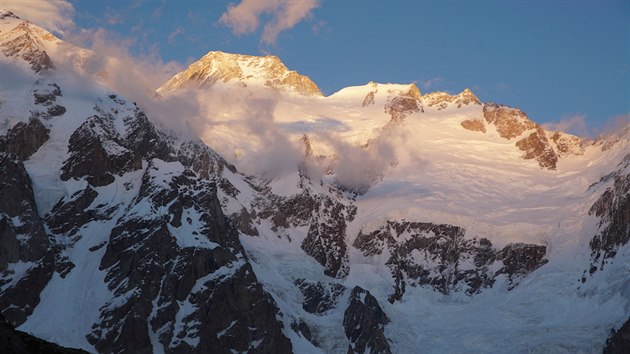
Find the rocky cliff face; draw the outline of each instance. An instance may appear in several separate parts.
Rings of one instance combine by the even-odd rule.
[[[85,351],[77,349],[66,348],[40,339],[23,332],[16,331],[14,327],[5,321],[1,314],[0,317],[0,352],[8,354],[88,354]]]
[[[591,256],[591,264],[589,272],[591,274],[598,270],[603,269],[608,262],[612,262],[619,248],[630,243],[630,155],[627,155],[616,171],[603,177],[598,184],[603,183],[609,185],[590,209],[589,214],[594,215],[599,218],[599,232],[590,240]]]
[[[389,91],[387,101],[384,107],[385,113],[391,116],[391,122],[400,122],[407,116],[411,114],[423,111],[421,100],[421,95],[419,90],[415,84],[411,84],[407,90],[395,90]]]
[[[456,292],[463,292],[468,295],[477,294],[485,288],[492,287],[499,277],[507,281],[509,290],[516,287],[521,278],[545,264],[546,247],[541,245],[510,244],[498,251],[487,238],[465,238],[465,229],[456,226],[441,224],[402,221],[389,221],[381,227],[371,232],[360,232],[354,243],[354,247],[360,249],[366,257],[389,254],[386,264],[390,269],[395,282],[394,290],[389,297],[390,303],[402,299],[407,285],[428,287],[445,294]]]
[[[603,354],[617,354],[628,353],[630,350],[630,319],[625,323],[617,330],[613,330],[613,331],[610,337],[606,342],[606,345],[603,351]]]
[[[112,230],[100,267],[107,274],[105,280],[115,297],[102,308],[101,322],[94,325],[89,339],[100,352],[151,352],[151,336],[154,332],[167,352],[228,352],[232,350],[258,352],[291,352],[291,344],[283,334],[276,319],[277,311],[273,302],[258,283],[239,242],[237,233],[222,213],[216,194],[216,187],[201,179],[178,162],[150,161],[143,175],[139,192],[128,212],[119,218],[116,227]],[[140,212],[147,208],[161,211],[148,218]],[[192,235],[185,232],[195,225]],[[115,299],[126,298],[124,304]]]
[[[356,213],[356,207],[347,201],[337,199],[330,195],[316,194],[305,185],[302,193],[286,198],[268,194],[266,198],[260,198],[258,208],[257,218],[270,220],[273,226],[277,230],[300,227],[308,227],[307,235],[301,245],[305,253],[313,258],[325,268],[324,273],[330,277],[345,278],[349,272],[348,261],[348,248],[345,241],[347,224],[353,220]]]
[[[49,138],[49,129],[46,128],[39,119],[33,117],[26,123],[20,122],[8,131],[7,135],[0,137],[0,151],[15,154],[19,160],[26,160],[44,144]]]
[[[384,327],[391,321],[379,305],[377,300],[366,290],[356,286],[351,292],[348,306],[344,313],[344,318],[343,323],[346,335],[351,342],[348,349],[348,353],[391,353],[389,344],[384,334]]]
[[[182,87],[191,87],[208,86],[218,83],[235,83],[242,86],[267,86],[281,92],[295,92],[300,94],[322,96],[321,92],[315,83],[306,76],[301,75],[294,71],[290,71],[276,56],[259,57],[218,52],[210,52],[198,61],[192,64],[184,71],[176,75],[158,89],[158,93],[164,94]]]
[[[493,104],[484,104],[483,109],[484,120],[480,118],[463,120],[461,124],[463,128],[484,133],[487,131],[487,125],[492,125],[502,138],[509,140],[516,139],[515,146],[523,152],[523,159],[535,159],[541,168],[555,170],[559,156],[582,153],[581,142],[579,138],[565,134],[556,134],[549,137],[547,132],[539,125],[529,119],[522,111],[510,107]]]
[[[0,311],[13,326],[22,324],[38,304],[40,300],[40,294],[55,271],[56,261],[58,251],[46,233],[44,224],[39,217],[30,179],[24,166],[17,156],[12,154],[0,153],[0,287]]]

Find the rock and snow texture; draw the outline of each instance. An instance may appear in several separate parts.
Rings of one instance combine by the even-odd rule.
[[[260,57],[219,52],[210,52],[199,60],[191,65],[184,71],[176,75],[158,89],[158,93],[167,93],[182,88],[204,86],[211,86],[215,84],[228,84],[245,87],[249,85],[261,87],[269,87],[282,92],[291,92],[303,95],[313,95],[318,96],[322,95],[316,84],[307,77],[290,70],[275,56]]]
[[[375,231],[368,233],[360,232],[353,245],[367,257],[382,255],[384,251],[391,256],[384,262],[391,270],[396,285],[388,299],[391,303],[402,298],[407,284],[415,286],[428,286],[446,295],[456,292],[464,292],[470,295],[477,294],[485,288],[492,287],[496,278],[502,275],[507,279],[510,289],[514,288],[521,278],[545,264],[546,247],[542,245],[509,244],[500,250],[496,250],[488,239],[466,239],[464,228],[449,225],[400,221],[388,221],[385,225]]]
[[[222,84],[234,94],[266,90],[274,92],[268,126],[300,153],[294,165],[267,177],[239,173],[243,161],[236,152],[226,160],[216,152],[229,137],[234,146],[247,145],[252,137],[230,124],[229,106],[224,121],[213,122],[214,130],[200,132],[206,144],[164,132],[139,106],[97,84],[76,88],[76,61],[87,53],[6,12],[0,12],[0,62],[25,72],[19,82],[0,82],[0,313],[18,329],[59,344],[104,353],[256,352],[343,353],[449,352],[467,350],[477,352],[599,352],[615,328],[607,348],[624,348],[630,307],[629,130],[591,144],[565,133],[546,131],[518,109],[482,102],[468,89],[456,95],[420,92],[415,85],[378,84],[350,87],[324,98],[311,80],[289,71],[276,57],[251,57],[212,52],[164,85],[160,93],[168,96],[182,89],[210,95]],[[245,152],[267,162],[252,149]]]

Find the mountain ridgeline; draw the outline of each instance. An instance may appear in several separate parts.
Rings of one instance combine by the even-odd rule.
[[[277,58],[211,52],[156,90],[156,101],[193,91],[199,97],[225,92],[246,97],[262,90],[274,98],[273,129],[301,152],[298,162],[273,176],[242,173],[243,159],[217,153],[228,145],[245,146],[257,137],[241,133],[234,121],[249,117],[228,117],[195,140],[167,130],[143,108],[95,79],[90,90],[77,90],[75,84],[87,79],[81,65],[93,53],[67,43],[7,11],[0,11],[0,64],[21,74],[17,83],[0,76],[0,326],[6,352],[191,353],[383,353],[471,351],[480,352],[627,352],[630,314],[630,216],[630,127],[595,141],[545,129],[517,108],[480,101],[469,89],[454,95],[442,92],[422,93],[415,85],[377,84],[349,87],[326,97],[309,78],[289,69]]]

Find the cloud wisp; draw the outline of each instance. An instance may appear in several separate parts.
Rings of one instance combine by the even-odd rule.
[[[229,4],[227,11],[219,18],[219,23],[230,28],[235,35],[239,36],[254,33],[259,27],[261,22],[264,22],[261,42],[266,45],[275,45],[279,34],[284,31],[292,28],[302,20],[309,18],[313,10],[321,4],[318,0],[304,0],[300,1],[282,0],[259,1],[255,0],[243,0],[238,4]]]
[[[63,35],[68,31],[73,29],[75,25],[73,18],[75,11],[74,7],[69,1],[63,0],[50,1],[46,0],[31,0],[27,1],[19,0],[10,0],[1,5],[2,7],[13,12],[21,18],[31,22],[49,30]]]
[[[555,122],[548,122],[542,124],[543,128],[547,130],[564,132],[580,136],[589,136],[590,134],[587,123],[587,114],[574,114],[576,115],[566,116]]]

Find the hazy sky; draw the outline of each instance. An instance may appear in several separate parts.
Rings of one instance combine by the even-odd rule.
[[[416,82],[423,92],[439,90],[457,92],[469,87],[483,100],[519,107],[537,122],[562,122],[570,125],[568,129],[580,132],[584,120],[593,134],[599,132],[609,120],[630,114],[630,0],[448,1],[300,0],[186,1],[112,1],[74,0],[68,5],[66,1],[48,1],[46,6],[57,7],[57,11],[46,9],[42,21],[54,27],[55,15],[59,15],[59,33],[79,32],[83,29],[105,29],[109,35],[127,42],[135,55],[157,55],[163,62],[174,61],[186,65],[212,50],[258,55],[269,53],[278,55],[288,67],[311,77],[327,95],[345,86],[365,84],[369,81],[403,83]],[[35,10],[41,2],[20,1],[21,5]]]

